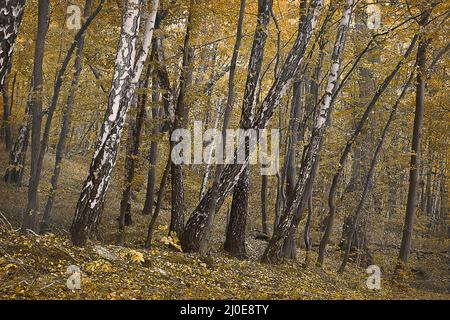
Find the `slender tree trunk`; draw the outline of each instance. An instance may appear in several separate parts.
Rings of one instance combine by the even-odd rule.
[[[297,174],[296,165],[297,152],[298,132],[300,124],[301,118],[301,106],[302,92],[303,82],[300,80],[296,80],[293,85],[293,91],[292,106],[290,123],[288,140],[287,155],[286,181],[286,185],[287,201],[291,201],[295,195],[294,194],[295,187]]]
[[[4,81],[9,71],[11,65],[15,42],[22,19],[26,0],[1,0],[0,3],[1,12],[0,29],[0,33],[2,36],[0,39],[0,92],[3,92]]]
[[[174,130],[187,127],[189,114],[189,107],[186,101],[188,90],[192,83],[193,65],[192,67],[193,54],[190,42],[192,25],[192,19],[194,7],[194,0],[191,0],[189,14],[187,22],[186,31],[184,42],[182,70],[180,78],[180,86],[178,98],[175,110]],[[169,233],[176,232],[177,237],[181,238],[184,230],[184,213],[185,209],[184,198],[184,180],[182,166],[183,165],[172,162],[171,167],[171,183],[172,189],[171,194],[172,198],[171,217]],[[177,141],[173,141],[170,134],[170,150],[172,150]]]
[[[155,211],[152,215],[151,220],[149,224],[146,242],[145,244],[145,248],[148,249],[151,247],[153,233],[154,227],[155,224],[159,215],[163,199],[164,192],[171,165],[171,161],[170,154],[166,164],[161,180],[157,197],[157,201],[155,209]]]
[[[147,178],[147,183],[146,196],[144,206],[142,213],[144,215],[152,215],[153,211],[154,197],[155,193],[156,173],[156,169],[158,153],[158,141],[153,137],[150,144],[149,157],[149,168]],[[159,103],[159,88],[157,74],[155,71],[152,74],[152,126],[151,132],[152,136],[159,134],[161,127],[158,122],[159,121],[158,116],[160,112]]]
[[[10,102],[8,90],[8,82],[6,78],[4,81],[4,85],[2,89],[3,103],[4,110],[3,111],[3,121],[2,130],[4,134],[4,136],[5,146],[7,151],[11,151],[12,145],[12,138],[11,133],[10,118],[9,120],[10,114]]]
[[[319,247],[319,255],[317,263],[318,265],[322,266],[326,255],[326,250],[332,231],[336,210],[336,193],[338,184],[348,156],[356,139],[364,127],[373,109],[381,96],[401,67],[409,56],[413,49],[417,40],[417,36],[415,34],[407,50],[402,58],[376,91],[373,97],[367,106],[364,113],[360,119],[349,139],[348,139],[340,158],[337,170],[333,177],[328,197],[329,212],[328,215],[326,228]]]
[[[302,79],[297,79],[293,85],[293,91],[292,106],[287,149],[286,184],[286,200],[288,203],[294,199],[295,195],[295,186],[297,174],[297,146],[299,134],[299,128],[304,126],[304,124],[299,125],[302,118],[301,114],[302,108],[303,83]],[[296,244],[294,234],[288,236],[283,247],[283,255],[286,257],[295,258],[296,254]]]
[[[34,229],[35,223],[34,219],[36,216],[38,208],[38,195],[37,193],[38,183],[35,178],[38,171],[38,165],[40,149],[41,124],[42,118],[43,72],[43,64],[45,41],[48,29],[49,0],[39,0],[38,9],[38,23],[34,56],[33,78],[32,95],[30,107],[32,121],[31,128],[31,169],[28,190],[28,196],[27,207],[23,216],[21,229],[24,230],[29,228]]]
[[[143,93],[138,101],[138,109],[135,119],[130,118],[128,130],[128,138],[126,150],[124,187],[120,204],[119,229],[117,241],[117,244],[123,246],[125,241],[125,227],[132,224],[131,205],[133,189],[133,183],[141,141],[141,136],[144,123],[146,116],[147,94]],[[149,79],[152,73],[151,61],[147,68],[145,79],[141,83],[140,88],[146,91],[148,90]],[[135,108],[135,105],[130,107]]]
[[[308,200],[308,212],[307,219],[305,225],[304,232],[305,252],[306,250],[305,259],[305,266],[308,266],[310,261],[310,253],[312,249],[312,245],[313,245],[310,233],[312,221],[313,213],[313,202],[312,193],[311,193]]]
[[[352,222],[348,236],[345,242],[346,243],[344,257],[341,265],[338,271],[339,273],[343,273],[349,258],[355,233],[358,227],[359,221],[370,186],[372,180],[374,175],[377,162],[379,154],[381,150],[388,131],[396,113],[398,106],[405,95],[410,84],[412,80],[414,72],[412,72],[404,86],[400,95],[396,101],[391,111],[387,122],[383,130],[376,148],[372,159],[370,165],[364,184],[363,190],[356,210],[353,216]]]
[[[112,170],[115,164],[120,139],[127,111],[134,96],[134,91],[130,90],[133,78],[139,78],[142,68],[134,70],[136,58],[136,48],[141,15],[142,2],[138,0],[127,0],[125,7],[120,37],[117,49],[115,69],[107,109],[99,138],[90,167],[88,176],[83,184],[70,231],[72,240],[75,245],[83,246],[87,239],[96,234],[107,190],[110,182]]]
[[[412,239],[415,212],[416,208],[417,200],[418,176],[420,164],[422,130],[425,99],[426,60],[426,51],[428,45],[428,41],[422,33],[420,36],[416,60],[417,67],[416,90],[416,104],[412,140],[409,180],[408,196],[406,210],[403,232],[399,254],[399,262],[396,269],[401,269],[407,265],[409,257]],[[421,29],[427,24],[430,12],[426,11],[421,19],[419,24]]]
[[[428,216],[431,215],[431,210],[432,204],[431,206],[432,200],[431,202],[432,182],[432,171],[433,161],[431,152],[430,150],[429,165],[427,172],[427,176],[426,195],[426,213]],[[431,145],[429,147],[431,150]]]
[[[61,130],[56,148],[55,161],[53,173],[51,180],[51,188],[46,204],[40,227],[40,233],[42,234],[48,231],[49,225],[49,221],[52,211],[55,195],[58,188],[58,181],[61,170],[61,165],[65,148],[65,144],[70,126],[71,117],[73,105],[75,101],[75,98],[78,87],[80,75],[82,70],[82,57],[84,45],[84,32],[79,39],[77,45],[77,51],[74,66],[75,72],[71,84],[70,90],[65,107],[63,111],[63,116]],[[83,17],[88,18],[92,0],[86,0],[84,9]]]
[[[264,234],[268,234],[267,221],[268,216],[267,209],[267,192],[268,176],[266,175],[262,175],[261,180],[261,214],[262,222],[261,220],[262,227],[262,231]]]
[[[159,134],[163,130],[163,126],[159,122],[164,113],[164,109],[159,107],[160,100],[159,87],[167,91],[163,95],[164,108],[168,111],[171,107],[173,102],[171,92],[168,76],[164,66],[164,57],[162,43],[160,37],[155,37],[152,50],[155,50],[151,53],[153,54],[152,61],[157,61],[158,63],[154,64],[152,75],[152,119],[153,125],[151,131],[152,136]],[[156,181],[156,168],[158,153],[158,141],[153,139],[152,139],[149,152],[149,169],[147,177],[147,182],[146,197],[142,214],[147,215],[151,215],[153,211],[154,193],[154,189]],[[155,29],[159,29],[161,21],[165,18],[168,10],[161,10],[157,12],[155,25]],[[164,78],[160,78],[160,74],[164,74]],[[163,85],[159,85],[161,80]]]

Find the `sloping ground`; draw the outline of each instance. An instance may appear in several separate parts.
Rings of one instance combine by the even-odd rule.
[[[64,161],[61,179],[54,209],[52,228],[57,235],[50,234],[42,237],[31,234],[23,235],[13,232],[9,226],[0,224],[0,299],[157,299],[309,299],[450,299],[448,241],[440,242],[435,238],[425,237],[426,217],[418,216],[410,265],[416,272],[407,275],[401,285],[390,280],[398,250],[398,243],[403,214],[388,221],[374,216],[372,230],[384,230],[378,233],[371,233],[371,250],[376,264],[382,268],[381,291],[370,291],[366,285],[367,276],[365,269],[357,268],[351,262],[344,275],[337,275],[336,271],[342,258],[334,242],[330,247],[324,270],[315,267],[316,253],[312,253],[309,268],[303,268],[304,252],[299,246],[297,261],[275,266],[261,264],[257,261],[267,244],[254,238],[259,222],[258,208],[249,207],[249,225],[247,247],[250,258],[247,262],[229,258],[222,249],[226,219],[224,212],[217,215],[211,241],[212,249],[212,258],[202,261],[197,255],[187,255],[168,248],[167,227],[170,213],[165,202],[161,213],[160,224],[154,235],[154,249],[150,251],[142,250],[149,218],[140,214],[146,188],[142,186],[133,207],[133,226],[127,228],[126,248],[109,245],[115,241],[122,171],[116,171],[105,205],[100,232],[102,239],[101,247],[92,243],[84,249],[73,247],[67,236],[67,228],[70,224],[81,185],[87,169],[86,159],[75,157]],[[26,203],[26,185],[21,187],[9,186],[0,179],[0,212],[16,229],[20,224],[20,215]],[[45,157],[43,177],[40,189],[41,208],[49,188],[48,179],[51,175],[53,154]],[[69,276],[66,272],[69,265],[77,265],[81,270],[81,290],[68,290],[66,283]],[[187,187],[186,205],[197,203],[199,177],[191,172]],[[7,153],[0,149],[0,172],[4,171],[7,165]],[[317,226],[311,231],[316,245],[320,235]],[[340,231],[337,227],[333,239],[339,239]],[[25,172],[24,185],[28,180],[28,165]]]
[[[31,234],[23,235],[0,226],[0,298],[5,299],[450,299],[450,294],[442,294],[411,288],[407,280],[401,285],[383,277],[380,290],[372,291],[366,288],[366,270],[350,267],[344,275],[338,275],[334,272],[326,272],[313,266],[305,269],[298,260],[281,265],[267,265],[254,261],[240,261],[221,254],[205,260],[195,255],[177,252],[175,248],[169,248],[167,238],[162,237],[166,230],[158,230],[155,236],[157,240],[153,249],[149,251],[112,246],[102,246],[90,244],[85,248],[73,247],[67,238],[49,234],[42,236]],[[67,286],[67,267],[76,264],[81,270],[81,290],[70,290]]]

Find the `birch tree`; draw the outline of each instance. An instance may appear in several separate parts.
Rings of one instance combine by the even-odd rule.
[[[132,184],[135,172],[136,161],[141,141],[140,141],[143,125],[146,115],[146,94],[140,96],[141,98],[139,102],[136,90],[140,83],[143,88],[147,90],[151,71],[151,67],[150,63],[144,78],[142,81],[139,80],[152,44],[153,34],[157,21],[157,15],[159,4],[159,0],[152,0],[152,10],[147,18],[141,48],[136,62],[134,67],[133,76],[129,89],[132,95],[131,102],[123,101],[123,103],[130,103],[129,108],[135,109],[139,107],[136,118],[130,121],[129,132],[129,139],[127,147],[127,154],[125,162],[126,168],[126,179],[120,207],[118,244],[123,245],[124,241],[125,233],[126,218],[128,215],[128,223],[131,223],[131,206]]]
[[[247,72],[248,72],[243,101],[240,128],[247,129],[251,127],[251,122],[255,112],[255,109],[259,92],[260,76],[264,54],[273,2],[272,0],[263,0],[258,2],[258,19],[256,28]],[[234,189],[229,222],[228,224],[224,249],[234,256],[241,258],[246,258],[245,238],[249,185],[249,174],[248,165],[246,165]],[[249,144],[254,142],[249,139],[244,142],[246,155],[250,152],[250,148]],[[208,214],[214,214],[214,211]]]
[[[299,173],[299,177],[295,187],[295,198],[289,201],[278,225],[274,231],[273,235],[262,257],[262,262],[276,263],[283,259],[282,252],[284,242],[290,234],[294,233],[299,219],[299,212],[303,212],[303,208],[306,204],[309,194],[307,194],[307,187],[309,182],[315,180],[311,174],[318,158],[323,138],[326,128],[327,121],[332,109],[332,96],[335,89],[341,64],[341,60],[345,45],[345,40],[352,13],[353,5],[353,0],[347,0],[345,6],[341,20],[339,25],[332,56],[332,61],[328,78],[325,94],[320,105],[317,119],[315,123],[307,149],[304,153],[303,159]]]
[[[88,176],[83,184],[70,231],[72,240],[75,245],[84,245],[87,239],[95,235],[99,223],[104,201],[111,177],[112,170],[115,164],[123,126],[130,103],[134,98],[134,91],[144,66],[152,39],[154,24],[154,20],[149,19],[142,43],[142,49],[137,57],[137,42],[142,10],[142,2],[138,0],[128,0],[125,5],[119,41],[117,48],[115,67],[113,79],[108,101],[108,107],[91,163]],[[157,10],[154,5],[153,10]]]
[[[310,7],[303,31],[299,32],[276,79],[269,90],[260,107],[256,113],[251,124],[251,128],[264,128],[287,91],[293,77],[300,65],[322,7],[323,0],[311,0]],[[226,195],[233,189],[246,165],[227,165],[222,172],[219,181],[217,191],[210,188],[197,206],[187,223],[181,241],[182,247],[185,252],[198,251],[200,243],[207,225],[208,217],[208,206],[216,191],[218,195],[215,206],[217,211],[221,206]]]
[[[14,49],[14,47],[18,32],[22,19],[24,11],[26,0],[1,0],[0,3],[0,92],[2,92],[4,81],[9,71],[10,66]]]

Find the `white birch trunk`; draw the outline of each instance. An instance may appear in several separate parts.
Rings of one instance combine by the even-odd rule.
[[[0,23],[0,93],[2,89],[5,77],[9,71],[8,69],[10,65],[16,39],[19,27],[22,19],[26,0],[0,0],[0,14],[1,18]]]
[[[94,235],[99,223],[104,201],[111,177],[112,170],[115,164],[120,139],[127,111],[134,94],[132,90],[134,76],[142,71],[143,65],[137,68],[135,63],[137,50],[136,49],[141,16],[142,2],[138,0],[127,0],[123,17],[121,32],[117,49],[115,69],[109,97],[108,106],[98,142],[96,147],[87,178],[84,183],[77,205],[71,229],[72,242],[76,245],[84,245],[87,239]],[[141,54],[137,60],[141,59]]]
[[[345,41],[346,35],[350,21],[353,7],[353,0],[346,0],[346,5],[339,25],[332,56],[332,62],[326,88],[325,95],[320,105],[318,116],[314,125],[312,134],[299,174],[299,178],[295,187],[293,199],[289,201],[278,226],[275,230],[272,238],[264,253],[262,260],[266,262],[277,262],[283,259],[282,250],[284,242],[291,233],[295,231],[299,217],[298,213],[304,211],[298,206],[306,204],[307,198],[305,194],[309,179],[313,178],[313,171],[314,165],[319,155],[320,149],[325,131],[327,120],[332,108],[332,97],[338,78]]]

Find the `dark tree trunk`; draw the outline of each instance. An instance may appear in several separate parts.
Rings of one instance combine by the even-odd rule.
[[[162,203],[165,188],[167,179],[169,174],[171,161],[170,154],[166,164],[161,180],[157,197],[157,201],[155,211],[151,216],[151,220],[149,224],[146,242],[145,244],[145,248],[148,249],[151,247],[153,231],[154,230],[154,226],[158,218]]]
[[[286,196],[288,202],[292,200],[295,195],[294,194],[297,172],[296,168],[297,162],[297,143],[299,134],[298,131],[300,126],[301,116],[301,109],[302,89],[303,83],[300,79],[293,83],[293,91],[292,106],[289,130],[288,135],[287,157],[286,180]]]
[[[158,141],[153,137],[150,144],[149,157],[149,168],[147,178],[147,185],[145,202],[142,214],[147,215],[152,215],[153,211],[154,197],[155,193],[156,175],[156,169],[158,154]],[[158,122],[159,121],[158,117],[160,110],[158,104],[160,100],[159,98],[157,73],[153,71],[152,78],[152,120],[153,126],[151,130],[152,137],[156,135],[160,132],[161,127]]]
[[[301,105],[303,86],[303,81],[300,79],[293,83],[293,93],[291,115],[288,136],[286,176],[286,198],[287,204],[295,198],[295,188],[297,173],[297,146],[299,134],[299,128],[304,126],[299,124],[302,118],[301,113],[302,105]],[[290,234],[283,245],[283,256],[294,259],[296,256],[296,244],[294,234]]]
[[[426,204],[425,209],[426,207],[426,213],[428,216],[431,215],[432,200],[431,192],[432,194],[432,162],[431,151],[430,153],[430,157],[429,161],[430,161],[428,170],[427,171],[427,177],[426,194],[424,203]],[[431,146],[428,147],[431,148]]]
[[[188,17],[184,42],[183,55],[182,70],[180,78],[180,84],[179,93],[175,110],[174,130],[186,127],[188,123],[189,111],[189,107],[186,101],[186,97],[188,90],[192,83],[192,79],[193,67],[192,63],[193,57],[193,53],[190,42],[192,24],[193,8],[194,1],[191,0],[190,8]],[[172,189],[171,194],[172,198],[171,217],[169,233],[175,232],[177,237],[181,238],[184,230],[184,182],[182,166],[181,164],[175,164],[172,160],[171,169],[171,183]],[[170,134],[170,148],[171,152],[177,141],[172,141]]]
[[[27,207],[23,216],[21,230],[29,229],[34,229],[35,225],[35,220],[38,208],[38,196],[37,192],[38,186],[38,182],[36,179],[38,168],[40,148],[42,113],[43,75],[43,64],[45,41],[48,29],[49,21],[49,0],[39,0],[38,9],[38,23],[34,56],[33,78],[32,95],[30,107],[32,121],[31,128],[31,169],[28,190],[28,196]]]
[[[305,258],[305,266],[308,266],[310,261],[310,251],[311,253],[313,243],[312,240],[310,233],[312,223],[313,211],[313,202],[312,193],[311,193],[308,200],[308,212],[307,219],[305,225],[304,231],[304,235],[305,251],[306,251]]]
[[[426,54],[428,43],[429,42],[422,33],[420,36],[416,60],[417,69],[418,67],[416,82],[416,104],[413,131],[411,153],[408,194],[403,232],[399,255],[399,263],[396,268],[400,269],[407,266],[409,257],[412,239],[414,220],[417,202],[418,180],[418,176],[421,159],[421,143],[425,97],[426,62]],[[426,11],[419,22],[421,30],[427,24],[430,12]]]
[[[244,94],[244,98],[241,117],[240,128],[247,129],[251,127],[251,120],[254,114],[258,99],[261,68],[263,60],[265,47],[273,2],[272,0],[262,0],[258,2],[258,19],[253,42],[248,69],[248,75]],[[227,230],[227,235],[224,247],[226,251],[239,258],[246,258],[245,241],[245,236],[247,215],[249,184],[249,171],[248,166],[246,166],[237,183],[234,189],[232,204],[230,214],[230,219]],[[255,142],[244,139],[246,157],[250,152],[250,144]],[[208,214],[213,215],[215,211]],[[217,182],[219,181],[217,175]]]
[[[117,241],[117,244],[123,246],[125,241],[125,227],[132,224],[131,207],[132,203],[133,183],[141,141],[141,136],[144,123],[146,116],[147,94],[143,93],[138,100],[138,109],[135,119],[130,118],[128,130],[128,138],[126,150],[125,169],[125,176],[124,187],[120,204],[119,229]],[[151,61],[147,68],[145,78],[138,87],[146,91],[147,91],[150,77],[152,73]],[[135,108],[135,105],[130,107]]]
[[[267,209],[267,190],[268,176],[266,175],[262,175],[261,180],[261,214],[262,222],[261,220],[262,226],[262,231],[264,234],[268,234],[267,221],[268,216]]]
[[[46,204],[40,227],[40,234],[47,232],[49,227],[50,218],[56,192],[58,188],[58,181],[61,170],[61,165],[65,148],[65,144],[70,126],[71,117],[73,105],[74,104],[80,76],[82,69],[82,56],[84,44],[84,32],[77,41],[77,51],[74,66],[75,72],[71,84],[70,90],[65,107],[63,111],[63,116],[61,130],[56,148],[55,161],[53,173],[51,180],[51,188]],[[88,18],[92,0],[86,0],[84,9],[83,17]]]
[[[230,216],[227,228],[226,239],[224,245],[224,249],[235,257],[242,259],[246,259],[247,257],[245,242],[246,228],[248,197],[248,185],[249,181],[248,176],[248,168],[246,168],[240,176],[245,178],[239,180],[234,190]]]
[[[152,215],[154,202],[156,178],[156,169],[158,154],[158,141],[154,136],[158,134],[162,131],[163,127],[160,121],[164,114],[164,109],[168,111],[171,107],[172,103],[172,99],[169,79],[166,71],[164,67],[162,44],[159,37],[155,37],[152,50],[155,50],[153,52],[152,61],[158,61],[154,65],[152,73],[152,106],[151,110],[152,118],[152,124],[151,133],[153,137],[150,144],[149,157],[149,168],[147,178],[147,186],[144,207],[142,213],[144,215]],[[156,16],[155,29],[159,29],[161,21],[165,18],[167,11],[161,9]],[[160,96],[159,91],[160,87],[165,90],[163,97],[164,108],[162,108],[159,106],[160,100]]]

